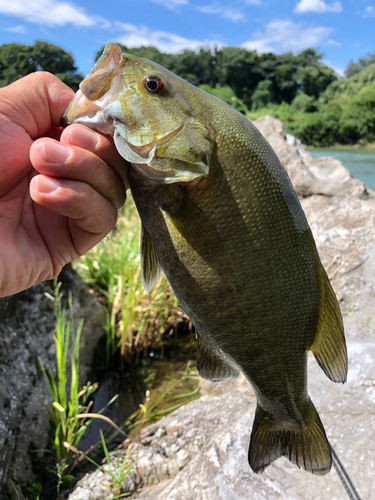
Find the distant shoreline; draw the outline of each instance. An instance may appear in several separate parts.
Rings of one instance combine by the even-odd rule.
[[[369,151],[371,150],[375,150],[375,143],[362,144],[358,143],[353,145],[337,144],[327,147],[315,146],[307,145],[303,144],[306,150],[322,149],[331,150],[365,150]]]

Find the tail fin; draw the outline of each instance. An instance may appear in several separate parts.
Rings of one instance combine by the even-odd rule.
[[[272,429],[269,419],[266,420],[262,409],[257,406],[251,438],[249,453],[249,463],[253,471],[260,474],[274,461],[283,456],[287,458],[293,463],[309,472],[318,475],[325,475],[330,471],[332,463],[331,449],[326,436],[325,431],[318,414],[311,401],[308,411],[309,415],[309,422],[304,423],[299,429],[292,430],[287,428],[283,429]]]

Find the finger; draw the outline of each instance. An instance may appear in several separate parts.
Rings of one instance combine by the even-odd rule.
[[[84,149],[74,146],[66,146],[52,139],[44,138],[34,142],[30,150],[30,159],[33,166],[39,173],[55,178],[61,178],[75,180],[89,185],[96,191],[113,203],[118,209],[124,204],[126,196],[125,186],[122,181],[115,172],[100,158],[93,153]]]
[[[45,72],[36,72],[18,80],[4,89],[1,89],[0,98],[0,114],[7,118],[13,123],[24,129],[29,136],[34,139],[43,135],[49,130],[51,126],[59,127],[62,116],[74,94],[73,90],[52,74]]]
[[[114,169],[128,187],[127,175],[129,163],[118,153],[113,141],[112,137],[98,133],[91,129],[81,124],[72,124],[65,129],[62,134],[60,139],[63,144],[76,146],[93,152]]]
[[[71,180],[57,179],[43,175],[36,175],[30,182],[30,197],[39,205],[69,219],[70,234],[74,248],[78,255],[82,255],[100,241],[114,226],[117,220],[117,210],[115,206],[86,183]],[[51,249],[57,243],[51,239],[51,235],[43,234],[47,244]],[[49,227],[47,232],[52,230],[52,235],[54,228]]]
[[[1,196],[13,189],[24,176],[28,174],[31,169],[29,158],[29,151],[33,138],[47,134],[53,134],[56,138],[61,131],[50,127],[57,127],[66,108],[73,95],[73,91],[54,76],[48,73],[38,72],[21,79],[10,85],[0,89],[0,176],[1,180],[0,191]]]

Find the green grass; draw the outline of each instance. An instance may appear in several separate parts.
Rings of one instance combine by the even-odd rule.
[[[90,287],[97,291],[103,300],[106,310],[106,318],[103,325],[107,335],[107,364],[111,363],[116,352],[119,351],[122,367],[127,363],[138,363],[142,352],[146,352],[150,345],[154,346],[161,343],[163,333],[167,330],[173,329],[183,315],[178,309],[177,301],[165,277],[160,280],[149,293],[145,292],[142,286],[141,279],[139,246],[140,232],[140,221],[133,201],[130,197],[121,211],[116,228],[107,239],[99,244],[93,249],[74,263],[75,270],[86,283]]]
[[[90,398],[99,385],[88,382],[84,387],[79,388],[79,346],[83,323],[83,319],[80,320],[76,331],[74,326],[72,298],[70,293],[66,306],[62,306],[62,295],[60,291],[61,283],[54,282],[54,295],[46,294],[54,303],[55,313],[55,327],[54,338],[56,350],[56,380],[50,368],[46,369],[39,359],[40,365],[47,387],[52,398],[52,403],[50,407],[46,407],[51,417],[52,453],[56,462],[56,474],[58,479],[57,490],[59,491],[61,486],[66,487],[75,477],[67,475],[73,456],[76,458],[82,453],[77,450],[79,442],[93,418],[103,419],[118,430],[122,432],[109,418],[101,415],[105,408],[115,400],[117,396],[113,397],[99,413],[90,413],[91,403]],[[68,380],[68,367],[70,363],[70,384]]]
[[[189,361],[186,366],[185,370],[181,372],[177,378],[172,378],[165,380],[163,384],[154,389],[146,391],[146,399],[144,404],[139,405],[139,409],[130,416],[125,425],[128,433],[133,436],[139,433],[144,426],[158,420],[187,403],[199,398],[201,386],[199,382],[199,378],[195,366],[195,362]],[[181,392],[180,387],[185,387],[188,392]]]
[[[105,473],[109,475],[111,479],[109,486],[113,494],[112,498],[113,500],[124,497],[129,495],[131,493],[121,493],[122,485],[133,469],[134,464],[129,462],[129,448],[121,461],[118,451],[115,460],[111,458],[107,448],[103,433],[100,429],[100,436],[103,449],[105,456],[106,466],[101,466],[89,457],[86,457],[88,461]]]
[[[83,324],[82,318],[75,332],[71,295],[69,295],[66,312],[61,304],[62,296],[60,289],[61,284],[55,281],[54,296],[48,296],[54,302],[55,312],[55,331],[54,338],[56,350],[56,381],[50,368],[46,369],[40,360],[40,366],[47,386],[53,401],[48,409],[52,424],[52,431],[53,453],[58,464],[69,464],[71,454],[69,446],[77,447],[80,440],[91,420],[87,419],[76,419],[77,416],[89,411],[90,404],[87,404],[88,400],[97,387],[97,383],[93,385],[89,383],[80,390],[79,385],[79,345]],[[68,371],[69,357],[70,359],[70,384],[68,384]],[[72,345],[72,354],[68,353],[70,344]]]

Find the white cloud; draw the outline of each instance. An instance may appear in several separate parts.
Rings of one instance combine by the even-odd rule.
[[[224,9],[221,14],[222,17],[229,20],[233,21],[234,22],[243,21],[247,20],[245,14],[240,11],[236,9]]]
[[[332,39],[328,39],[325,43],[325,45],[334,45],[340,47],[341,45],[341,43],[336,41]]]
[[[343,77],[344,75],[344,68],[338,66],[331,63],[331,61],[324,59],[322,62],[333,69],[338,75]]]
[[[70,3],[56,0],[0,0],[0,13],[11,15],[21,18],[27,21],[51,26],[71,24],[82,27],[90,27],[94,26],[109,27],[110,23],[103,19],[96,16],[91,16],[85,13],[84,9],[77,7]]]
[[[301,0],[296,6],[294,12],[299,13],[313,12],[315,13],[334,12],[339,13],[337,12],[342,12],[343,8],[340,2],[336,2],[329,4],[322,0]]]
[[[274,19],[266,25],[264,32],[259,31],[253,34],[253,39],[242,44],[243,47],[252,50],[256,50],[260,52],[274,52],[279,53],[285,51],[299,51],[322,44],[327,43],[326,38],[333,32],[333,28],[318,26],[305,26],[299,23],[294,23],[289,20]]]
[[[153,2],[159,4],[172,10],[173,10],[180,6],[188,4],[188,0],[150,0]]]
[[[23,34],[26,33],[26,29],[25,27],[21,25],[16,25],[18,26],[13,26],[6,29],[5,31],[7,31],[17,33]]]
[[[244,13],[237,9],[225,8],[219,5],[215,4],[203,6],[201,7],[197,7],[197,11],[208,14],[215,14],[219,15],[224,18],[236,22],[241,21],[245,21],[246,17]]]
[[[365,10],[362,16],[364,18],[371,18],[375,17],[375,10],[374,6],[370,5]]]
[[[190,49],[195,50],[203,45],[208,46],[223,46],[220,42],[212,40],[198,40],[188,39],[172,33],[161,31],[155,31],[145,26],[138,26],[122,23],[116,23],[116,28],[124,32],[125,33],[115,38],[117,42],[130,47],[138,47],[151,45],[166,53],[176,53],[184,49]]]

